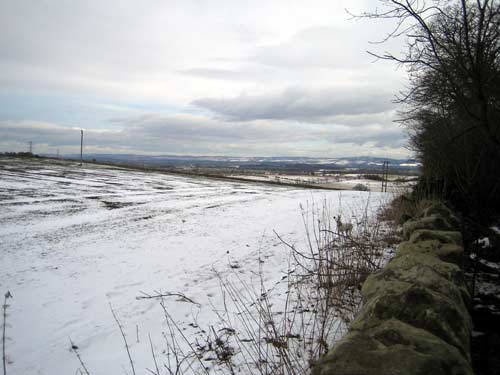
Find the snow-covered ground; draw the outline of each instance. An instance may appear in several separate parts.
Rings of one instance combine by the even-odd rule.
[[[325,191],[182,177],[158,173],[149,173],[89,164],[79,167],[77,163],[37,161],[31,162],[0,158],[0,293],[10,291],[14,297],[9,301],[6,350],[9,374],[76,374],[80,366],[76,355],[70,349],[70,339],[79,347],[79,352],[92,375],[131,373],[121,335],[110,310],[110,303],[125,330],[137,373],[145,374],[153,365],[148,333],[160,358],[162,354],[164,314],[157,300],[136,298],[141,292],[152,293],[158,291],[184,294],[200,305],[186,302],[174,297],[165,299],[170,315],[181,324],[191,322],[194,314],[200,326],[215,318],[212,305],[221,304],[219,280],[214,272],[235,273],[252,283],[259,261],[263,261],[264,281],[270,285],[278,282],[287,270],[287,249],[274,235],[273,230],[289,243],[302,247],[306,238],[300,207],[308,208],[325,200],[348,221],[361,214],[367,203],[374,213],[387,196],[381,193]]]
[[[365,178],[363,174],[340,174],[320,176],[299,175],[273,174],[250,174],[234,175],[230,176],[244,179],[252,181],[261,181],[288,184],[303,184],[327,188],[342,190],[349,190],[356,189],[356,185],[363,185],[371,191],[379,193],[382,189],[382,181]],[[415,176],[388,175],[388,179],[387,190],[391,192],[400,193],[411,188],[415,183]]]

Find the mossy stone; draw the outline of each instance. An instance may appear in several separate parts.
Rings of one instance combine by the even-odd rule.
[[[472,375],[473,372],[469,364],[456,348],[448,344],[434,335],[422,329],[417,328],[398,320],[390,319],[373,328],[362,331],[353,330],[316,364],[313,369],[312,375],[425,375],[429,374],[438,375]]]
[[[407,255],[418,253],[437,256],[442,261],[461,265],[463,261],[464,248],[460,245],[449,243],[443,243],[437,240],[424,240],[415,243],[403,242],[399,245],[396,252],[396,256]]]
[[[416,266],[423,266],[431,268],[435,271],[442,277],[450,281],[458,286],[465,285],[465,279],[462,271],[459,266],[453,263],[443,261],[436,256],[432,254],[420,252],[413,253],[397,253],[395,257],[385,266],[390,269],[397,268],[404,270],[410,269]]]
[[[453,244],[461,246],[463,245],[462,236],[460,232],[456,231],[428,230],[430,229],[420,229],[413,231],[408,242],[415,243],[428,240],[436,240],[444,244],[445,243]]]
[[[426,216],[419,218],[406,221],[403,225],[403,235],[404,239],[408,240],[413,232],[419,229],[442,230],[449,231],[455,229],[444,217],[440,215],[434,214],[435,215]]]
[[[427,260],[424,262],[412,262],[413,256],[400,256],[388,264],[385,268],[370,275],[362,286],[362,295],[365,302],[386,288],[386,284],[396,280],[414,285],[420,285],[450,298],[458,305],[465,309],[470,300],[470,295],[464,281],[463,275],[459,268],[454,264],[439,261],[435,262],[429,261],[429,256],[420,258]]]
[[[426,217],[434,215],[439,215],[446,219],[449,224],[458,229],[460,226],[460,221],[454,213],[445,205],[441,202],[435,202],[422,211],[417,217]]]
[[[458,303],[454,299],[418,284],[395,280],[388,280],[384,285],[384,289],[379,290],[367,300],[351,327],[352,329],[363,330],[372,328],[382,324],[384,320],[395,319],[400,320],[412,326],[426,330],[442,339],[449,344],[457,347],[468,360],[470,356],[470,336],[472,328],[472,323],[469,315],[463,303]]]

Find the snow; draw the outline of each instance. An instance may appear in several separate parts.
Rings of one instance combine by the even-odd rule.
[[[473,253],[469,255],[470,259],[474,260],[489,268],[493,270],[499,270],[500,272],[500,263],[492,262],[488,261],[485,259],[479,257],[475,254]],[[479,244],[486,244],[488,245],[483,247],[488,247],[489,245],[489,241],[485,243],[484,239],[478,241]],[[484,238],[487,239],[489,238]]]
[[[500,235],[500,228],[495,226],[492,226],[491,228],[496,234]]]
[[[420,163],[400,163],[399,166],[404,167],[418,167],[423,165]]]
[[[148,338],[149,333],[156,351],[161,354],[164,316],[157,299],[135,299],[142,294],[156,291],[181,293],[197,303],[193,304],[174,297],[164,299],[170,314],[181,324],[191,322],[194,314],[200,326],[215,319],[211,306],[221,305],[220,286],[214,270],[223,275],[233,273],[253,283],[256,268],[263,261],[264,281],[270,285],[277,283],[287,271],[287,250],[272,231],[293,244],[303,246],[306,237],[299,204],[311,208],[313,202],[328,201],[334,210],[350,220],[361,214],[367,202],[372,213],[388,198],[385,193],[313,190],[185,177],[86,164],[80,168],[77,163],[38,161],[31,162],[0,158],[0,248],[2,259],[0,274],[0,292],[12,292],[7,320],[7,353],[9,374],[75,374],[80,366],[74,353],[69,350],[71,337],[91,374],[119,374],[128,372],[128,361],[121,336],[110,310],[111,305],[124,328],[137,372],[142,373],[153,365]]]
[[[380,191],[382,186],[382,182],[371,179],[363,178],[363,175],[357,174],[339,174],[323,176],[297,175],[275,174],[270,173],[263,175],[252,174],[232,175],[228,176],[253,181],[266,181],[290,184],[304,184],[326,188],[341,190],[352,190],[356,185],[361,184],[366,186],[372,191]],[[400,176],[389,176],[388,185],[388,191],[400,193],[404,190],[409,188],[415,184],[410,180],[413,176],[407,176],[404,181],[394,180],[403,178]]]
[[[485,238],[478,239],[477,243],[479,244],[477,245],[481,245],[482,248],[487,248],[491,246],[490,239],[487,237],[483,237]]]

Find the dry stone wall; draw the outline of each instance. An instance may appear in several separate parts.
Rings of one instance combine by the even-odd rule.
[[[315,365],[312,375],[458,375],[473,374],[470,362],[470,342],[472,323],[467,307],[470,301],[470,297],[461,267],[463,252],[462,236],[458,229],[459,221],[445,205],[437,203],[422,212],[418,217],[405,223],[403,227],[404,242],[399,245],[395,257],[381,270],[369,276],[362,287],[363,306],[350,328],[348,334]]]

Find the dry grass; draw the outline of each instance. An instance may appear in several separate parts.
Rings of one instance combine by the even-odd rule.
[[[3,375],[7,375],[7,365],[6,344],[6,339],[7,317],[7,310],[9,306],[7,302],[9,298],[12,298],[12,294],[8,291],[7,291],[4,296],[4,301],[2,307],[3,322],[2,327],[2,359],[3,371]]]
[[[381,221],[391,224],[391,226],[396,227],[403,224],[407,220],[417,216],[421,212],[435,203],[437,199],[419,198],[405,191],[403,191],[396,195],[381,211],[379,216]]]
[[[325,203],[320,207],[308,207],[302,211],[307,238],[307,249],[298,249],[276,234],[289,251],[288,272],[276,286],[269,288],[265,285],[261,261],[256,274],[260,283],[250,285],[235,272],[229,278],[218,274],[223,298],[223,308],[212,307],[219,320],[202,331],[206,333],[204,340],[190,340],[182,334],[182,330],[171,317],[163,303],[169,334],[165,335],[169,363],[165,364],[166,374],[195,374],[199,373],[228,374],[295,375],[308,373],[317,359],[328,351],[331,345],[345,333],[348,325],[360,308],[360,286],[369,274],[383,265],[383,251],[387,246],[385,225],[368,213],[368,204],[362,216],[355,218],[352,233],[339,232],[332,214]],[[154,374],[159,375],[157,371],[149,371]]]
[[[163,349],[156,349],[149,337],[149,342],[153,366],[145,369],[152,375],[223,374],[298,375],[310,373],[312,366],[338,340],[344,335],[349,325],[359,310],[361,301],[360,292],[361,285],[369,274],[383,266],[385,251],[390,246],[388,238],[395,237],[394,228],[381,221],[381,216],[370,213],[368,201],[353,212],[362,212],[361,216],[349,215],[349,209],[343,209],[340,198],[338,208],[333,211],[325,201],[319,206],[312,204],[302,209],[302,214],[306,237],[304,248],[298,248],[276,233],[277,237],[289,251],[287,271],[279,282],[270,287],[266,285],[263,267],[264,262],[260,256],[258,269],[254,273],[256,279],[251,282],[244,280],[236,269],[228,276],[216,273],[219,280],[222,303],[212,308],[217,317],[214,323],[205,327],[200,327],[195,314],[189,326],[196,328],[200,334],[194,336],[187,333],[185,323],[178,323],[168,310],[164,297],[175,296],[199,309],[201,305],[179,293],[167,293],[143,294],[139,299],[159,298],[164,315]],[[121,324],[111,310],[122,335],[129,360],[131,373],[135,373],[135,369]],[[73,350],[84,370],[79,372],[89,375],[89,372],[77,350]],[[340,223],[339,218],[350,226],[348,232]]]

